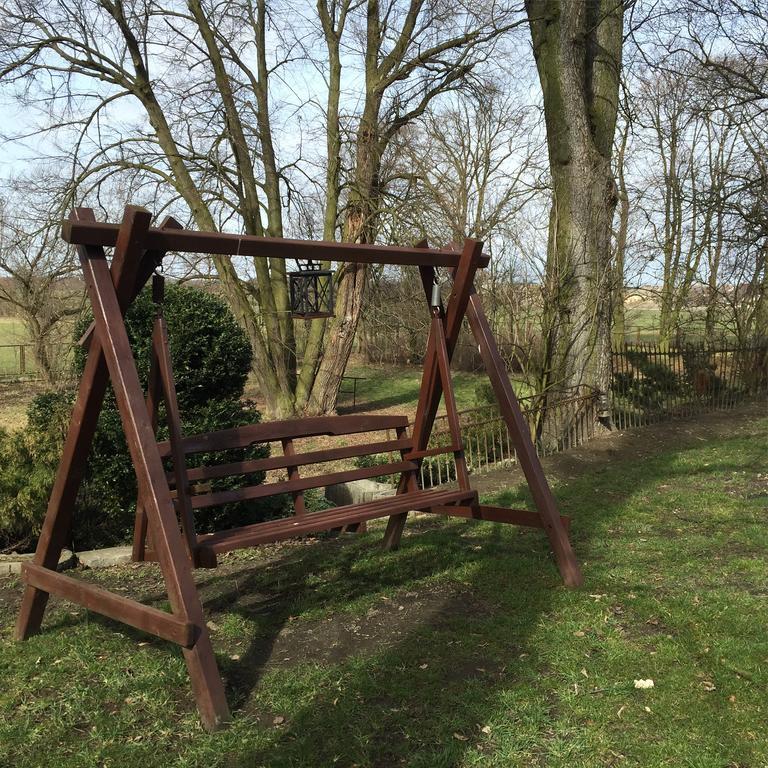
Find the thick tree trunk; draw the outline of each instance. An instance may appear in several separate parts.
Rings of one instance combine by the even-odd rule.
[[[330,334],[328,345],[315,379],[308,410],[313,413],[331,413],[335,410],[338,393],[354,341],[356,331],[361,313],[366,279],[366,264],[346,264],[344,270],[336,303],[335,321]]]
[[[618,108],[618,88],[621,59],[623,7],[614,0],[562,3],[557,0],[527,0],[526,5],[538,71],[543,91],[549,158],[553,189],[547,264],[545,330],[547,345],[547,361],[544,377],[546,405],[541,434],[549,443],[557,440],[565,425],[555,415],[559,403],[583,386],[607,394],[610,383],[610,333],[613,274],[611,255],[611,225],[618,197],[611,167],[611,155]]]
[[[329,413],[334,411],[345,369],[351,353],[362,310],[367,274],[367,264],[349,264],[341,271],[336,300],[335,318],[331,327],[325,352],[315,378],[307,408],[311,413]],[[376,230],[376,215],[379,203],[379,177],[381,161],[381,142],[379,134],[379,112],[382,99],[373,73],[369,72],[367,98],[357,135],[355,182],[350,192],[344,229],[344,242],[373,243]]]
[[[616,162],[618,181],[619,209],[619,221],[616,235],[614,265],[614,280],[612,292],[613,297],[611,338],[614,346],[619,348],[625,341],[626,334],[625,313],[625,277],[624,273],[630,208],[629,199],[624,172],[624,161],[629,132],[628,120],[623,131]]]

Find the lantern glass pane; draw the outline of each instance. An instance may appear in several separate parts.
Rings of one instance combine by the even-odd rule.
[[[311,269],[289,273],[291,305],[292,316],[301,319],[307,319],[333,316],[333,273],[328,270],[321,270]]]

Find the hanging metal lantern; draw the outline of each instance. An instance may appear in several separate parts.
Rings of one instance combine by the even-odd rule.
[[[292,317],[298,319],[311,319],[332,317],[334,313],[333,275],[332,270],[324,270],[319,262],[311,260],[297,260],[298,270],[289,273],[291,308]]]

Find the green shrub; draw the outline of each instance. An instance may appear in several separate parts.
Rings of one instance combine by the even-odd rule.
[[[222,299],[193,287],[172,285],[167,288],[163,310],[170,341],[171,357],[180,409],[188,407],[203,406],[211,400],[228,400],[241,398],[251,365],[252,351],[246,335]],[[136,361],[142,387],[146,388],[151,348],[151,333],[156,311],[149,289],[145,289],[132,305],[126,319],[126,326]],[[77,376],[81,375],[85,362],[85,351],[80,347],[76,347],[74,366]],[[75,338],[79,338],[91,322],[91,315],[82,317],[75,331]]]
[[[253,402],[240,400],[250,366],[251,352],[248,340],[221,299],[191,287],[169,286],[164,307],[184,434],[192,434],[254,423],[261,418]],[[69,392],[42,394],[34,399],[28,411],[28,426],[23,432],[0,435],[0,541],[16,541],[38,534],[60,455],[74,396]],[[128,541],[133,528],[137,490],[134,470],[111,389],[106,396],[77,503],[72,534],[74,546],[80,550]],[[194,511],[197,531],[204,532],[277,516],[284,510],[286,499],[278,498],[255,502],[244,502]],[[132,306],[125,321],[142,383],[146,387],[150,356],[150,336],[156,309],[146,289]],[[256,445],[244,449],[192,456],[187,460],[190,467],[268,456],[268,446]],[[263,481],[263,472],[212,481],[212,490],[222,490]],[[168,438],[164,409],[160,407],[158,439]],[[85,355],[79,347],[73,364],[78,376],[84,367]],[[78,339],[90,321],[86,316],[75,331]]]
[[[40,531],[67,427],[72,402],[71,398],[64,399],[55,393],[46,393],[38,396],[28,410],[29,423],[26,429],[13,432],[0,431],[0,547],[26,550],[34,543]]]

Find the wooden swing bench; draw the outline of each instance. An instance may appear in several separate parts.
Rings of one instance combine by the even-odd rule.
[[[184,505],[193,510],[234,502],[255,501],[283,494],[292,494],[295,512],[292,516],[194,537],[195,562],[202,567],[215,567],[217,554],[303,535],[341,528],[352,529],[370,520],[415,511],[446,512],[449,505],[454,514],[471,513],[471,506],[477,506],[477,493],[469,488],[421,490],[415,487],[419,469],[418,458],[426,452],[415,452],[412,439],[407,436],[408,419],[404,416],[332,416],[264,423],[185,438],[181,447],[185,455],[243,448],[253,444],[282,443],[283,455],[187,470],[187,498]],[[304,491],[362,479],[375,478],[399,473],[411,490],[389,497],[308,513],[305,508]],[[379,431],[396,432],[397,438],[297,453],[293,441],[321,436],[345,436]],[[250,473],[281,470],[288,472],[289,480],[249,485],[232,490],[210,491],[205,481]],[[299,468],[363,456],[376,456],[397,452],[401,460],[388,462],[384,456],[373,466],[301,477]],[[171,442],[159,443],[160,456],[166,458],[172,455]],[[134,560],[149,559],[140,546],[134,553]],[[449,452],[452,446],[429,450],[430,455]],[[135,541],[142,542],[140,529]],[[175,477],[170,473],[169,480],[174,484]]]
[[[25,639],[39,630],[50,593],[182,646],[203,726],[214,730],[231,717],[192,570],[196,567],[215,567],[221,553],[318,532],[339,529],[355,530],[374,518],[388,518],[383,544],[388,550],[398,547],[408,514],[413,511],[543,528],[549,538],[563,581],[570,586],[582,584],[581,572],[568,537],[568,519],[560,517],[473,283],[475,272],[489,263],[478,241],[466,240],[462,251],[297,241],[182,230],[171,218],[153,230],[148,212],[128,205],[120,225],[96,223],[91,209],[76,209],[65,224],[63,238],[76,246],[95,320],[88,338],[88,354],[62,455],[34,559],[22,572],[26,585],[16,628],[16,639]],[[410,430],[407,417],[370,415],[317,417],[263,423],[189,436],[182,433],[165,321],[159,311],[153,328],[151,365],[147,392],[142,390],[122,317],[169,250],[199,253],[418,266],[432,318],[416,415]],[[55,571],[71,529],[72,515],[106,389],[111,381],[139,485],[132,558],[160,562],[172,612],[160,611]],[[481,504],[470,483],[450,373],[450,362],[465,316],[475,338],[537,510],[515,510]],[[196,533],[194,510],[234,502],[258,503],[275,494],[292,495],[294,515],[208,534]],[[400,475],[395,496],[313,512],[306,509],[304,491],[344,482],[393,474]],[[422,460],[441,454],[453,454],[456,487],[420,488],[418,478]],[[189,468],[188,457],[264,444],[280,444],[282,454]],[[359,468],[317,473],[306,468],[375,454],[395,458]],[[430,447],[431,430],[442,399],[449,429],[449,445]],[[318,437],[337,438],[362,435],[367,442],[305,450],[299,443]],[[448,268],[454,281],[445,308],[434,288],[436,268]],[[156,440],[160,400],[164,401],[170,439]],[[241,487],[216,491],[215,480],[241,476]],[[276,482],[252,483],[247,478],[263,471],[281,476]],[[155,299],[161,306],[163,280],[154,276]],[[106,261],[104,247],[114,247],[111,265]]]

